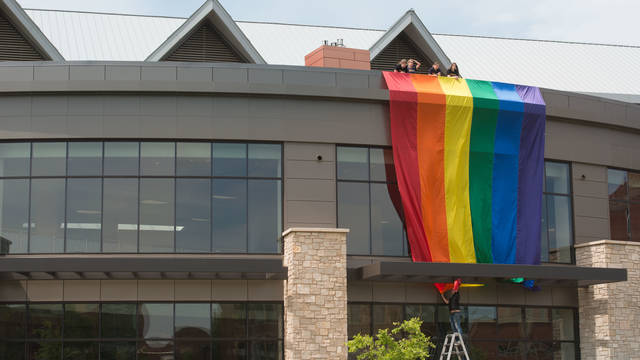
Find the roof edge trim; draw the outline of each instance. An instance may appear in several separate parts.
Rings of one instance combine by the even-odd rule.
[[[217,0],[206,0],[204,4],[163,42],[161,45],[148,56],[145,61],[156,62],[160,61],[166,57],[180,45],[206,18],[212,18],[212,20],[217,20],[215,25],[223,34],[233,47],[237,51],[247,60],[255,64],[266,64],[265,61],[246,36],[231,17]]]

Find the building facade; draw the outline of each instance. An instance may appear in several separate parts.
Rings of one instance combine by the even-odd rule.
[[[217,2],[209,1],[144,61],[69,61],[52,56],[51,48],[32,32],[11,1],[3,0],[2,15],[42,60],[0,62],[0,231],[3,254],[0,258],[0,359],[347,359],[345,340],[358,333],[371,333],[415,315],[424,321],[423,329],[437,344],[448,331],[448,313],[432,283],[459,277],[484,283],[483,287],[462,289],[463,321],[472,359],[632,359],[638,352],[638,300],[640,218],[640,105],[560,90],[542,89],[547,108],[541,265],[533,268],[505,268],[498,265],[412,264],[402,219],[393,202],[397,195],[389,130],[389,95],[380,71],[306,67],[264,64],[259,53],[238,36]],[[526,275],[538,279],[542,290],[533,292],[503,280]],[[430,60],[443,55],[432,49]],[[223,61],[215,57],[228,49]],[[214,44],[203,48],[196,41]]]

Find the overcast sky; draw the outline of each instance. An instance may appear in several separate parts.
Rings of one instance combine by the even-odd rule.
[[[640,0],[465,0],[453,1],[411,0],[404,1],[384,0],[328,0],[320,1],[298,0],[219,0],[235,20],[279,22],[319,25],[326,25],[388,29],[408,8],[413,8],[431,32],[437,33],[491,36],[622,44],[640,46],[640,26],[637,21],[640,10]],[[205,0],[17,0],[23,7],[30,8],[109,12],[189,17]]]

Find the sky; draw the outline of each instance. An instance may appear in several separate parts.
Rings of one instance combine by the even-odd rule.
[[[387,29],[410,8],[414,9],[427,28],[433,33],[489,36],[614,44],[640,46],[640,29],[637,18],[640,11],[640,0],[461,0],[457,1],[409,0],[401,3],[393,0],[328,0],[320,1],[298,0],[219,0],[235,20],[277,22],[301,24],[357,27],[377,29]],[[190,16],[205,0],[17,0],[23,7],[28,8],[107,12],[186,17]]]

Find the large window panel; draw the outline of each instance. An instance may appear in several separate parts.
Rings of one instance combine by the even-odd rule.
[[[567,309],[557,308],[551,310],[551,315],[553,326],[553,336],[554,340],[573,341],[575,338],[574,330],[575,328],[574,313],[574,309]]]
[[[421,329],[424,334],[428,336],[435,336],[436,334],[435,318],[436,314],[436,308],[434,305],[418,304],[410,304],[405,307],[406,314],[406,318],[409,319],[416,317],[423,321]]]
[[[27,336],[30,338],[43,339],[60,339],[62,334],[63,312],[63,304],[30,304],[28,309],[29,313],[28,324],[28,332]]]
[[[553,329],[551,321],[550,312],[548,308],[527,308],[525,311],[526,334],[528,339],[539,341],[553,341]]]
[[[29,179],[5,179],[0,181],[0,236],[4,239],[9,241],[9,253],[26,253],[28,248],[28,240],[29,206]]]
[[[636,203],[629,203],[629,220],[630,236],[630,240],[633,241],[640,242],[640,202]]]
[[[7,339],[23,339],[25,335],[26,321],[26,308],[25,304],[2,304],[0,307],[0,341]]]
[[[74,360],[97,359],[99,356],[99,344],[94,342],[65,342],[63,348],[63,360]]]
[[[67,339],[97,338],[99,335],[99,305],[95,303],[89,304],[64,304],[64,338]]]
[[[261,177],[272,178],[281,177],[282,172],[281,159],[281,146],[278,144],[248,144],[248,177]]]
[[[104,176],[134,176],[138,175],[139,165],[139,151],[140,146],[138,142],[104,142]]]
[[[30,167],[31,147],[30,143],[0,143],[0,177],[22,177],[29,176],[30,172]]]
[[[235,143],[213,143],[213,176],[220,176],[243,177],[247,176],[247,144]]]
[[[102,158],[103,144],[100,142],[70,142],[68,145],[68,159],[67,163],[69,176],[98,176],[102,175]]]
[[[628,196],[628,185],[627,172],[622,170],[608,169],[608,189],[609,199],[627,200]]]
[[[248,336],[251,338],[279,338],[283,336],[284,329],[283,314],[283,308],[282,304],[254,303],[248,303],[247,306],[248,330]]]
[[[37,142],[32,144],[33,157],[31,166],[32,166],[31,176],[66,176],[66,166],[67,144],[63,142],[45,142],[39,143]]]
[[[207,303],[179,303],[175,305],[175,338],[206,339],[211,336],[211,313],[210,315],[211,306]]]
[[[138,309],[138,337],[148,339],[169,339],[173,337],[174,324],[173,320],[174,314],[174,308],[172,303],[140,303]]]
[[[176,251],[189,253],[204,252],[210,252],[211,248],[211,237],[210,233],[211,227],[211,208],[210,197],[211,181],[208,179],[176,179]]]
[[[370,304],[348,304],[347,312],[348,334],[349,338],[353,338],[356,334],[363,334],[363,335],[371,333],[372,319],[372,310]]]
[[[373,255],[399,256],[403,256],[403,241],[397,241],[403,238],[403,223],[395,208],[390,196],[389,186],[396,186],[395,184],[377,183],[370,183],[371,201],[370,200],[371,221],[371,231],[372,251]]]
[[[137,322],[136,313],[137,305],[133,303],[119,303],[117,304],[103,304],[101,310],[101,333],[103,338],[135,338],[137,333]]]
[[[350,229],[347,246],[347,252],[351,255],[369,255],[371,250],[370,245],[370,224],[369,183],[343,182],[337,183],[338,195],[338,227]]]
[[[369,177],[368,148],[364,147],[337,147],[337,176],[339,180],[351,180],[368,181]]]
[[[142,142],[140,146],[140,156],[141,176],[171,176],[175,174],[175,143],[171,142]]]
[[[519,307],[498,307],[497,310],[498,337],[504,339],[519,339],[524,338],[524,330],[522,318],[522,309]]]
[[[246,319],[246,304],[242,303],[211,303],[212,325],[212,335],[217,338],[241,338],[245,336],[247,332]]]
[[[177,155],[176,166],[176,176],[211,176],[211,143],[187,142],[178,142],[176,151]]]
[[[44,341],[42,342],[30,342],[28,345],[28,353],[27,360],[39,360],[60,359],[62,354],[62,343],[58,341]]]
[[[100,252],[102,201],[102,180],[99,178],[68,178],[67,185],[66,252],[76,252],[95,253]]]
[[[370,181],[391,182],[396,182],[395,168],[394,166],[392,149],[388,148],[370,148]]]
[[[224,340],[220,341],[214,341],[212,347],[213,359],[238,360],[246,360],[248,355],[248,345],[246,341],[235,341]]]
[[[136,341],[130,342],[102,342],[100,345],[100,350],[101,360],[131,360],[136,358]]]
[[[178,340],[180,341],[176,341],[175,346],[176,360],[188,360],[211,359],[211,341],[182,341]]]
[[[142,178],[140,181],[140,223],[139,227],[140,245],[140,252],[148,252],[165,253],[174,251],[174,179],[148,178]]]
[[[247,252],[247,179],[213,179],[212,186],[212,216],[213,252]]]
[[[128,253],[137,252],[138,246],[138,179],[127,179],[105,178],[103,188],[103,197],[104,201],[103,208],[103,252],[119,252]]]
[[[496,329],[497,317],[496,308],[491,306],[467,306],[468,316],[469,333],[472,339],[493,339],[496,335]]]
[[[546,203],[548,233],[549,243],[549,257],[552,262],[571,263],[571,248],[573,236],[572,231],[571,202],[571,197],[554,195],[545,195]]]
[[[545,164],[545,191],[548,193],[565,194],[569,194],[570,188],[570,172],[568,163],[553,162],[547,161]]]
[[[399,304],[373,304],[373,332],[376,333],[380,329],[391,329],[394,327],[393,323],[403,321],[404,317],[403,310],[403,306]]]
[[[248,182],[248,250],[252,253],[278,253],[280,250],[281,222],[281,180],[249,180]]]
[[[173,341],[165,340],[146,339],[138,342],[138,347],[137,351],[138,355],[137,360],[164,360],[168,358],[173,360],[174,346]]]
[[[31,179],[31,186],[30,242],[30,253],[60,253],[64,251],[64,233],[65,211],[65,179]]]
[[[282,360],[284,357],[283,341],[252,341],[250,344],[250,352],[249,350],[251,360]]]

